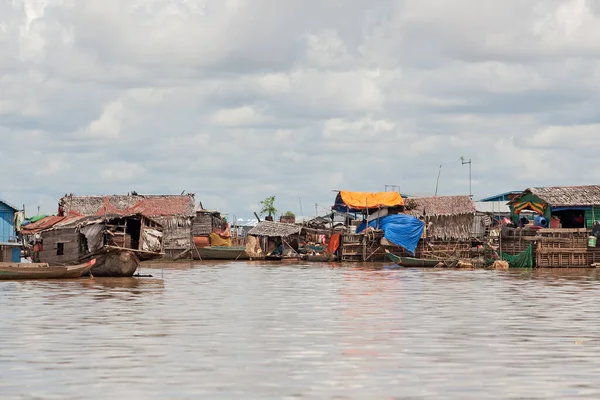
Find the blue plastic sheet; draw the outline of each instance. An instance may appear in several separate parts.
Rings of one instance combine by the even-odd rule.
[[[368,222],[370,227],[382,229],[384,233],[385,238],[392,243],[401,247],[414,254],[424,229],[424,222],[415,217],[404,214],[393,214]],[[365,230],[365,222],[357,227],[357,234]]]

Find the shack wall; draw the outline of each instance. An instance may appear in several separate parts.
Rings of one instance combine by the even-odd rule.
[[[187,217],[155,217],[153,219],[163,226],[164,258],[174,258],[182,252],[191,248],[193,243],[192,238],[192,219]]]
[[[205,212],[197,212],[196,216],[192,223],[192,230],[193,236],[207,236],[214,232],[216,227],[220,228],[223,224],[223,220],[214,214],[209,213]]]
[[[15,210],[11,207],[0,201],[0,243],[7,243],[16,242],[16,235],[15,230],[14,221]]]
[[[43,249],[39,254],[40,262],[45,262],[51,264],[60,264],[79,263],[80,248],[80,235],[73,229],[53,230],[44,232],[41,234],[43,242]],[[62,255],[58,254],[59,243],[62,243]]]

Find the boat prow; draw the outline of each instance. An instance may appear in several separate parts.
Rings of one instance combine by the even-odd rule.
[[[93,259],[84,264],[69,266],[50,266],[46,263],[0,263],[0,280],[17,280],[40,279],[69,279],[78,278],[89,272],[96,263],[96,259]]]
[[[408,257],[397,256],[386,249],[385,251],[388,259],[398,265],[404,267],[430,268],[439,267],[446,267],[451,268],[456,267],[458,263],[458,259],[449,259],[445,260],[439,259],[423,259]]]

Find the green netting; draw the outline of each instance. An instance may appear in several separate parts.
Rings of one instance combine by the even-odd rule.
[[[533,255],[532,244],[530,244],[526,250],[522,252],[517,255],[509,255],[505,253],[502,253],[502,259],[508,262],[510,268],[533,268],[534,265],[533,260]]]

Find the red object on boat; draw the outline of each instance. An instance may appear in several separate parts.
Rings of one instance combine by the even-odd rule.
[[[340,238],[341,234],[339,233],[333,233],[331,237],[328,245],[327,252],[331,254],[332,254],[338,249],[340,242]]]
[[[211,246],[210,245],[210,241],[208,236],[196,236],[193,238],[195,247],[201,247],[199,248]]]

